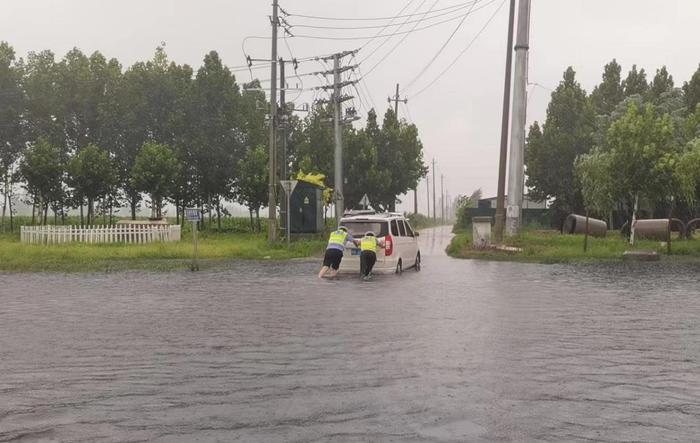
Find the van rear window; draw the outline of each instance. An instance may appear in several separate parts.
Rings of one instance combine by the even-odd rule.
[[[349,233],[355,238],[361,238],[369,231],[374,232],[377,237],[383,237],[387,235],[388,231],[387,222],[359,221],[346,221],[341,224],[348,228]]]

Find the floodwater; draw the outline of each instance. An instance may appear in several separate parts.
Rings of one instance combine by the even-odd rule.
[[[442,252],[450,236],[447,230],[435,229],[421,236],[424,265],[422,272],[406,271],[403,276],[381,276],[368,283],[349,277],[334,281],[316,281],[317,261],[231,263],[224,268],[197,273],[37,274],[0,274],[0,441],[259,441],[263,442],[474,441],[698,441],[700,437],[700,267],[658,264],[557,266],[452,260]]]

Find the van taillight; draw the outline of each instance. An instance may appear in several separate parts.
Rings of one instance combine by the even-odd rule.
[[[385,256],[391,256],[393,252],[393,238],[388,234],[385,238]]]

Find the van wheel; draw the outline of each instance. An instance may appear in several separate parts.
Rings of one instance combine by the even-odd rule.
[[[397,264],[395,272],[397,275],[401,275],[403,271],[402,265],[402,261],[400,258]]]
[[[421,256],[419,252],[416,257],[415,265],[414,268],[416,272],[419,272],[421,269]]]

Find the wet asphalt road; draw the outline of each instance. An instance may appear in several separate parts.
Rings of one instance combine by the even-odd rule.
[[[443,255],[449,232],[438,228],[421,236],[424,265],[422,272],[406,271],[402,277],[381,276],[366,284],[354,278],[318,282],[314,276],[320,263],[305,261],[286,263],[235,262],[224,269],[195,273],[132,273],[84,275],[0,275],[0,441],[259,441],[263,442],[310,441],[650,441],[700,441],[700,267],[657,264],[562,266],[456,261]]]

